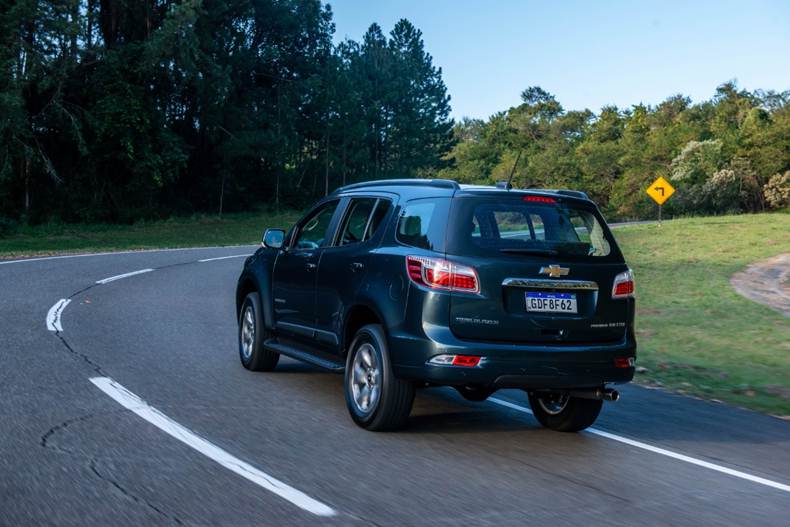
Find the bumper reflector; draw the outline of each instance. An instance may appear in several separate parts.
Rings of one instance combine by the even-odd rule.
[[[617,368],[622,368],[624,369],[634,367],[635,363],[634,357],[623,357],[619,358],[614,358],[614,366]]]
[[[480,356],[458,355],[451,355],[446,354],[433,357],[429,360],[429,364],[440,365],[446,365],[468,367],[474,367],[479,365],[482,359]]]

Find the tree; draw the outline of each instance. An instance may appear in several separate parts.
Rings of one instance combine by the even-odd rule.
[[[440,72],[424,48],[421,32],[405,20],[398,23],[388,39],[375,24],[359,43],[351,41],[333,47],[332,10],[318,0],[74,0],[61,2],[0,0],[0,218],[5,226],[19,220],[128,221],[180,212],[242,210],[267,205],[301,207],[345,183],[374,177],[409,176],[430,172],[446,164],[444,157],[452,145],[449,99]]]
[[[638,105],[625,110],[604,106],[597,115],[587,111],[566,111],[552,95],[539,87],[529,88],[522,93],[522,103],[483,122],[464,122],[454,130],[457,142],[448,156],[449,167],[441,171],[442,176],[477,183],[492,183],[514,173],[515,180],[526,186],[569,187],[586,191],[599,203],[607,214],[620,218],[650,217],[655,213],[655,205],[645,194],[646,187],[659,176],[673,179],[679,191],[664,207],[667,214],[695,214],[763,210],[768,179],[790,169],[790,93],[746,92],[730,82],[721,85],[711,100],[694,104],[686,97],[676,94],[656,106]],[[772,185],[769,191],[772,195],[778,191]]]

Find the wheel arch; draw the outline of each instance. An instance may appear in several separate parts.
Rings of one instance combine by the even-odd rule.
[[[255,279],[251,275],[244,273],[239,279],[236,290],[236,311],[237,319],[240,314],[243,303],[248,294],[254,292],[260,292],[260,289]]]
[[[271,301],[271,291],[267,286],[270,280],[262,280],[254,273],[247,271],[240,276],[236,290],[236,318],[239,318],[242,306],[247,295],[253,292],[258,292],[261,304],[264,326],[269,329],[273,328],[274,322],[273,307]]]
[[[350,307],[345,317],[345,321],[340,346],[341,352],[343,356],[347,355],[349,347],[355,335],[359,329],[366,325],[373,324],[378,324],[382,326],[386,337],[386,329],[383,318],[374,307],[368,304],[360,303]]]

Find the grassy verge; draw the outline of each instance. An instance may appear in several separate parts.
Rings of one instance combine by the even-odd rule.
[[[770,309],[739,296],[729,284],[730,276],[754,261],[790,251],[790,214],[779,213],[674,220],[663,225],[640,225],[616,230],[616,236],[637,278],[637,330],[639,346],[638,365],[648,368],[646,373],[637,375],[637,382],[664,386],[671,389],[711,399],[717,399],[778,415],[790,416],[790,319]]]
[[[779,415],[790,416],[790,319],[738,295],[729,284],[730,276],[754,261],[790,251],[790,214],[763,214],[675,220],[662,225],[638,225],[617,229],[616,235],[637,277],[638,311],[639,365],[648,368],[645,373],[637,375],[637,382],[656,385],[711,399],[716,399]],[[48,225],[22,229],[13,235],[0,238],[0,258],[40,254],[158,248],[250,244],[257,243],[264,227],[284,227],[293,223],[299,213],[286,212],[281,214],[265,213],[228,215],[220,219],[213,217],[192,217],[122,226],[104,225]]]
[[[21,228],[11,235],[0,237],[0,258],[78,252],[92,252],[143,249],[254,244],[259,243],[264,227],[289,227],[300,215],[296,212],[288,211],[278,214],[271,212],[233,214],[225,215],[221,219],[215,216],[203,216],[185,217],[162,221],[140,222],[127,226],[96,224],[87,225],[55,224]]]

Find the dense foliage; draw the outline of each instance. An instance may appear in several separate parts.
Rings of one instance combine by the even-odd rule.
[[[128,221],[178,212],[244,210],[266,203],[298,207],[345,183],[378,177],[411,176],[441,168],[452,141],[449,99],[440,72],[424,49],[420,31],[402,19],[387,37],[374,23],[360,42],[348,41],[334,47],[331,9],[317,0],[0,0],[0,223],[60,219],[70,221]]]
[[[448,156],[453,165],[438,172],[443,176],[465,182],[489,184],[512,177],[515,187],[569,188],[585,190],[614,218],[639,218],[655,216],[656,205],[644,194],[648,185],[659,176],[667,177],[679,192],[664,205],[668,214],[710,214],[756,211],[789,206],[790,199],[790,91],[779,94],[739,90],[733,82],[719,87],[712,100],[696,104],[681,96],[672,97],[657,106],[638,105],[626,110],[606,106],[597,115],[589,111],[565,111],[556,98],[537,86],[523,91],[521,105],[495,115],[486,121],[464,120],[455,126],[458,142]]]

